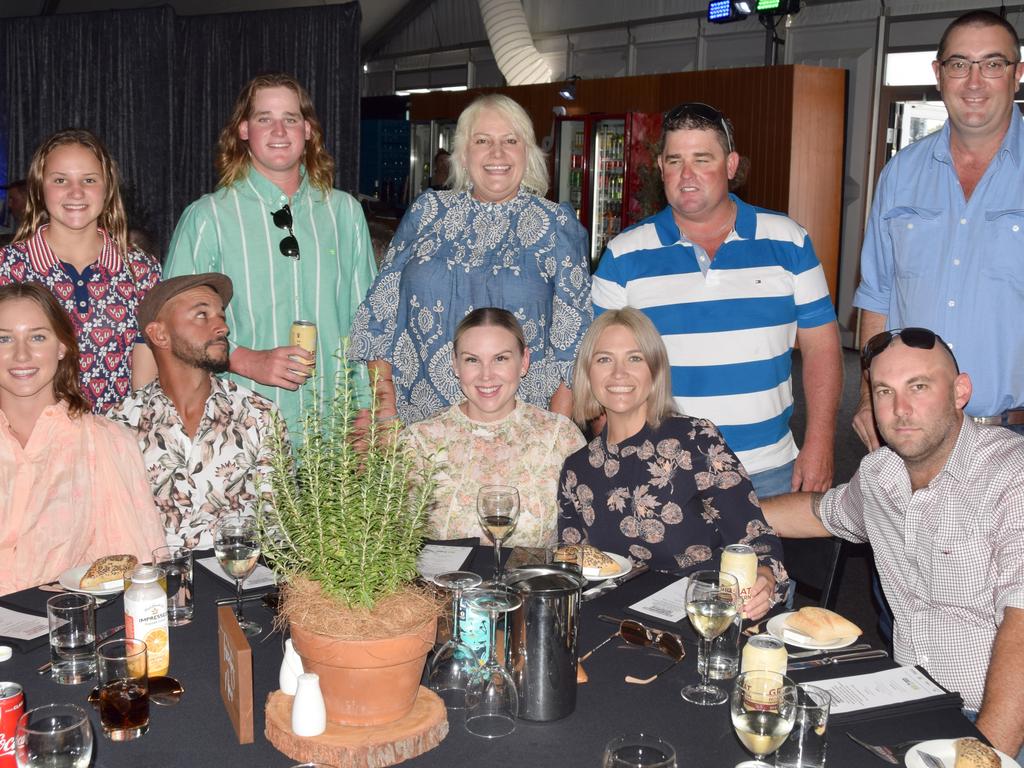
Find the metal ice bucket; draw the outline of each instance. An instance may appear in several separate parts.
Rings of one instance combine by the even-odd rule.
[[[509,572],[506,577],[506,583],[522,597],[522,606],[510,615],[510,671],[519,692],[519,718],[536,721],[552,721],[568,716],[575,709],[577,682],[577,643],[581,591],[587,580],[579,573],[555,565],[523,567]]]

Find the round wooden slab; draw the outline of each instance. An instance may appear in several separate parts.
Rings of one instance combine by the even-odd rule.
[[[266,705],[265,720],[265,735],[274,747],[292,759],[303,762],[323,762],[343,768],[384,768],[424,753],[437,746],[449,732],[444,702],[434,693],[421,685],[413,708],[409,715],[397,721],[378,726],[356,727],[328,723],[326,732],[314,737],[301,737],[294,735],[291,729],[291,711],[294,698],[277,690],[269,694]]]

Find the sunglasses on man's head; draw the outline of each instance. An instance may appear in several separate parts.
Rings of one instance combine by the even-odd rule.
[[[679,105],[665,114],[663,121],[663,133],[669,131],[675,122],[689,118],[697,118],[720,126],[726,138],[727,147],[729,152],[735,151],[733,138],[724,114],[710,105],[700,102],[687,102]]]
[[[300,255],[299,246],[293,231],[293,218],[289,205],[285,204],[281,209],[272,212],[273,221],[276,227],[287,230],[289,234],[280,241],[279,246],[280,251],[284,256],[295,259],[299,259]]]
[[[897,336],[907,347],[929,350],[935,347],[936,342],[947,351],[953,360],[957,373],[959,373],[959,367],[954,354],[947,344],[939,335],[928,329],[919,327],[909,327],[907,328],[886,330],[872,337],[864,346],[861,353],[861,365],[864,370],[868,369],[873,359],[887,349]]]

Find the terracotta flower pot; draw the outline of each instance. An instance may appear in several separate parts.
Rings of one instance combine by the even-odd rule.
[[[293,645],[302,660],[304,671],[318,673],[329,721],[343,725],[364,726],[380,725],[400,719],[410,712],[414,704],[427,653],[434,645],[436,618],[425,623],[412,633],[382,640],[356,641],[343,640],[307,631],[293,623],[291,629]]]

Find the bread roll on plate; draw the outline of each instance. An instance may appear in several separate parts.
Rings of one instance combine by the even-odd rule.
[[[955,741],[955,759],[954,768],[1000,768],[1001,760],[995,751],[975,738],[960,738]]]
[[[842,639],[857,637],[862,633],[859,627],[838,614],[829,610],[817,607],[804,607],[789,616],[786,621],[786,627],[819,643],[824,644],[832,643]]]

